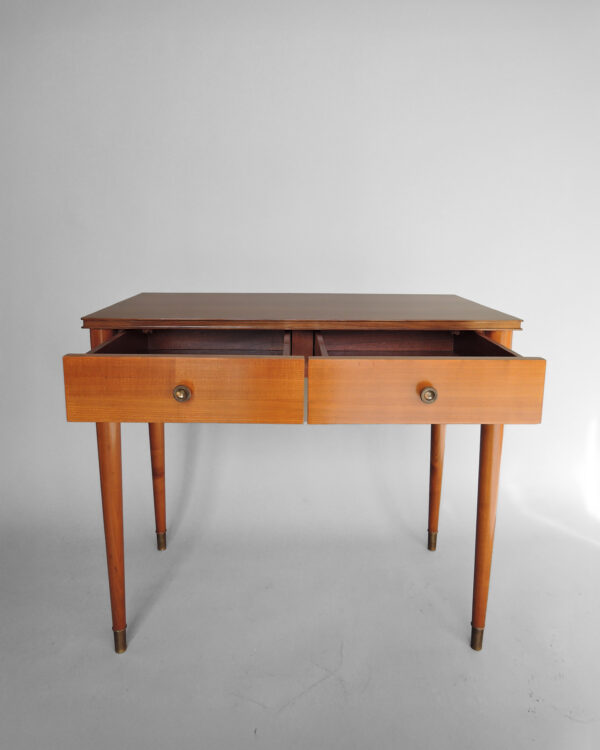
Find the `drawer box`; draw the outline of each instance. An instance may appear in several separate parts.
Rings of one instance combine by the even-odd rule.
[[[546,360],[538,358],[525,358],[475,332],[435,332],[401,331],[396,332],[328,331],[315,334],[315,356],[308,360],[308,422],[315,424],[338,423],[383,423],[463,424],[539,423],[541,419]],[[428,388],[435,389],[435,400],[427,402],[420,396]]]
[[[63,357],[68,421],[115,422],[212,422],[235,423],[302,423],[304,415],[304,357],[290,357],[290,333],[282,331],[163,330],[152,332],[124,331],[86,354],[70,354]],[[189,400],[181,402],[175,399],[174,388],[184,385],[190,392]]]

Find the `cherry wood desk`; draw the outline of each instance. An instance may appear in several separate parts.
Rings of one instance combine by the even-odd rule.
[[[102,500],[115,651],[126,651],[126,631],[120,422],[148,422],[158,550],[166,549],[164,422],[279,423],[299,424],[304,422],[304,382],[308,379],[308,424],[403,423],[431,425],[428,549],[436,550],[446,424],[481,424],[471,642],[472,649],[481,650],[485,623],[496,513],[503,429],[505,423],[540,423],[546,364],[542,358],[524,358],[511,350],[513,330],[521,328],[521,320],[454,295],[242,294],[140,294],[82,318],[84,327],[90,329],[91,350],[84,354],[68,354],[63,358],[68,421],[96,422]]]

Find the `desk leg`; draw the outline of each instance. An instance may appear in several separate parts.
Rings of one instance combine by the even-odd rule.
[[[158,550],[166,550],[166,513],[165,490],[165,468],[164,423],[149,423],[149,432],[154,502],[157,543]]]
[[[481,650],[486,616],[496,516],[503,433],[503,425],[481,425],[481,434],[477,512],[475,560],[473,600],[471,646],[475,650]]]
[[[440,505],[445,443],[446,425],[431,424],[431,433],[430,470],[429,505],[428,534],[428,549],[431,551],[436,551]]]
[[[123,513],[122,492],[121,441],[120,423],[96,423],[97,434],[101,489],[109,583],[115,650],[118,654],[126,651],[126,626],[124,560]]]

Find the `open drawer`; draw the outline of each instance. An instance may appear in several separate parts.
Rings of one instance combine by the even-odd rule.
[[[63,358],[68,421],[115,422],[217,422],[250,423],[302,423],[304,412],[304,357],[290,357],[290,332],[279,331],[163,329],[152,331],[124,331],[85,354],[68,354]]]
[[[489,424],[512,423],[539,423],[541,418],[545,371],[545,359],[526,358],[476,332],[412,331],[324,331],[315,333],[315,356],[308,360],[308,423],[420,423],[431,424],[470,423]]]

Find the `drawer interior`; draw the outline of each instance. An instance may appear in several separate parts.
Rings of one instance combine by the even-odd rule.
[[[173,329],[157,329],[149,331],[128,330],[121,332],[108,341],[94,348],[91,353],[96,354],[122,354],[224,355],[289,356],[291,351],[291,332],[281,330],[257,330],[253,331],[229,329],[225,330]]]
[[[473,331],[448,332],[444,331],[320,331],[315,333],[315,356],[320,357],[455,357],[520,357],[515,352]]]

